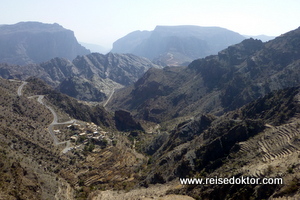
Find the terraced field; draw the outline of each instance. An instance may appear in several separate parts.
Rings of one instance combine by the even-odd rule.
[[[91,167],[87,170],[77,174],[79,182],[73,184],[77,186],[83,185],[88,187],[93,185],[104,184],[111,184],[121,182],[129,182],[134,181],[135,178],[133,178],[136,173],[134,170],[135,169],[144,162],[143,157],[140,157],[132,150],[124,148],[118,148],[113,146],[102,150],[101,152],[92,154],[87,157],[87,163]]]
[[[272,171],[276,171],[278,175],[282,176],[287,173],[287,169],[295,163],[296,163],[298,158],[300,154],[300,119],[294,118],[292,122],[278,126],[273,126],[266,124],[266,130],[245,142],[239,142],[240,148],[238,153],[243,161],[247,164],[240,169],[239,171],[247,174],[254,177],[261,177],[265,176]],[[248,160],[252,160],[250,164]]]
[[[285,124],[281,126],[273,127],[268,126],[269,128],[264,132],[258,136],[253,139],[251,139],[246,142],[240,142],[241,147],[240,152],[250,152],[257,151],[261,153],[260,159],[264,162],[273,161],[273,160],[290,155],[295,152],[298,152],[300,149],[300,122],[292,122],[294,123]]]
[[[281,157],[284,157],[300,150],[299,149],[300,124],[296,123],[289,123],[291,124],[286,124],[278,127],[274,127],[271,133],[273,137],[264,136],[261,141],[258,142],[259,146],[259,148],[263,151],[264,155],[263,154],[262,160],[266,162],[270,160],[274,160]]]

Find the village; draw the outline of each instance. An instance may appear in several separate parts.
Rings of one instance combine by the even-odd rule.
[[[59,140],[64,141],[70,141],[71,143],[72,149],[80,150],[98,151],[107,146],[115,144],[114,137],[113,135],[106,131],[92,122],[90,123],[78,121],[77,120],[73,123],[68,125],[57,125],[55,130],[54,131],[55,134]]]

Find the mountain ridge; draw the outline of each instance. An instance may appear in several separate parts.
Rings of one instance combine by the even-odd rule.
[[[135,31],[114,42],[112,52],[127,53],[132,53],[139,56],[147,57],[147,58],[163,65],[179,65],[185,62],[189,62],[195,59],[204,57],[209,55],[214,54],[230,45],[237,43],[245,39],[243,36],[227,29],[218,27],[206,27],[187,25],[183,25],[181,26],[156,26],[153,31]]]
[[[298,67],[300,58],[298,47],[300,40],[299,28],[280,36],[266,43],[252,39],[248,39],[238,44],[231,46],[215,55],[209,56],[205,58],[196,60],[186,67],[172,68],[166,68],[159,70],[150,70],[139,80],[129,88],[115,92],[108,106],[113,109],[117,108],[126,109],[132,112],[138,118],[158,122],[160,122],[178,117],[188,116],[191,113],[203,113],[210,112],[219,115],[227,111],[235,109],[274,90],[296,86],[300,83],[298,78],[299,72]],[[143,91],[153,91],[157,91],[151,93],[146,96]]]
[[[105,55],[98,53],[93,53],[82,56],[78,56],[72,61],[62,58],[54,58],[46,62],[22,66],[4,64],[0,64],[0,75],[4,78],[15,78],[25,80],[32,76],[40,78],[58,90],[71,96],[82,100],[91,101],[103,101],[109,96],[113,90],[132,84],[150,68],[154,67],[161,68],[161,67],[150,62],[148,59],[139,57],[131,54],[117,54],[109,53]]]
[[[90,53],[90,51],[86,49],[78,43],[73,31],[64,28],[60,25],[56,23],[54,24],[46,24],[38,22],[21,22],[16,24],[10,25],[4,25],[0,26],[0,62],[5,62],[11,64],[25,65],[28,64],[44,62],[51,59],[55,57],[63,57],[69,59],[74,59],[78,55],[84,55]]]

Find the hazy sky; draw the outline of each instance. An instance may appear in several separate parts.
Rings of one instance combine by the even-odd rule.
[[[73,30],[78,41],[82,42],[98,44],[106,47],[110,47],[114,41],[135,30],[153,30],[156,25],[188,25],[211,26],[218,26],[232,30],[244,35],[258,35],[263,34],[272,36],[276,36],[297,28],[300,26],[300,0],[211,0],[53,0],[49,1],[35,0],[0,0],[1,5],[0,20],[0,24],[13,24],[22,21],[37,21],[47,23],[57,23],[68,29]]]

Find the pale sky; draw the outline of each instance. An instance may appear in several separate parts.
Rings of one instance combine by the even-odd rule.
[[[244,35],[258,35],[262,34],[272,36],[276,36],[297,28],[300,26],[300,0],[53,0],[49,1],[35,0],[0,0],[0,4],[2,8],[0,14],[0,24],[13,24],[23,21],[37,21],[45,23],[57,23],[68,29],[74,31],[77,41],[96,44],[110,48],[113,42],[133,31],[138,30],[153,30],[156,25],[183,25],[216,26],[226,28]]]

